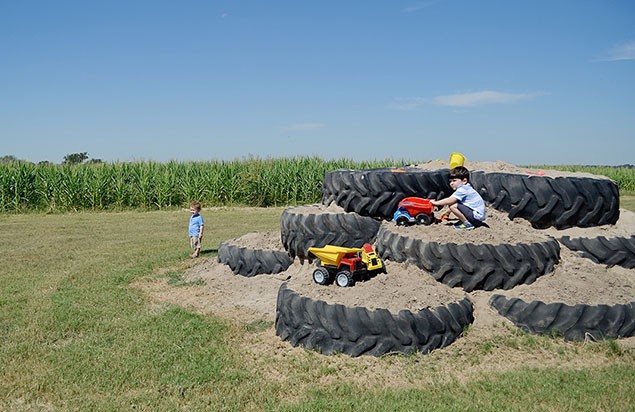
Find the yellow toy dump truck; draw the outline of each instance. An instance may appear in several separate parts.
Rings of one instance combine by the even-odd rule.
[[[322,248],[317,248],[313,247],[308,249],[309,256],[313,255],[318,258],[317,264],[318,266],[313,273],[313,278],[315,282],[321,285],[325,285],[329,284],[334,280],[337,285],[341,287],[353,286],[355,283],[355,279],[361,276],[369,276],[376,273],[385,272],[385,265],[377,255],[370,244],[364,244],[362,248],[347,248],[338,246],[328,245]]]

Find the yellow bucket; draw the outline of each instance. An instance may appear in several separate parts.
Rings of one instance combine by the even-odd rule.
[[[463,166],[465,161],[465,159],[463,155],[459,153],[452,153],[449,160],[450,162],[450,168],[455,168],[459,166]]]

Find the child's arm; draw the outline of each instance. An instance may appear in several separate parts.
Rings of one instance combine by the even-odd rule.
[[[204,225],[201,225],[200,228],[199,236],[198,236],[200,240],[203,237]]]
[[[430,203],[435,206],[441,206],[452,205],[458,202],[457,198],[453,196],[450,196],[440,200],[431,200]]]

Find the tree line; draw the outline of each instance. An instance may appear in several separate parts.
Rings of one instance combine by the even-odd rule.
[[[72,153],[65,155],[61,164],[64,165],[77,165],[86,163],[89,164],[94,164],[103,163],[103,160],[97,158],[89,159],[88,152],[81,152],[77,153]],[[0,158],[0,163],[25,163],[34,164],[33,162],[25,161],[27,160],[20,159],[13,155],[5,155]],[[55,163],[46,160],[36,163],[39,164],[53,164]]]

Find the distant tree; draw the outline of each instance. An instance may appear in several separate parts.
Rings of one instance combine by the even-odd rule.
[[[42,160],[44,161],[40,161],[36,164],[41,165],[53,165],[53,163],[47,160]]]
[[[20,160],[15,157],[16,156],[10,155],[7,155],[0,157],[0,163],[6,163],[17,162]]]
[[[98,159],[98,158],[96,159],[95,158],[88,160],[88,162],[86,163],[93,164],[99,164],[104,163],[102,159]]]
[[[88,153],[86,152],[83,152],[79,153],[74,153],[64,156],[64,159],[63,164],[66,165],[74,165],[83,163],[84,161],[88,159]]]

